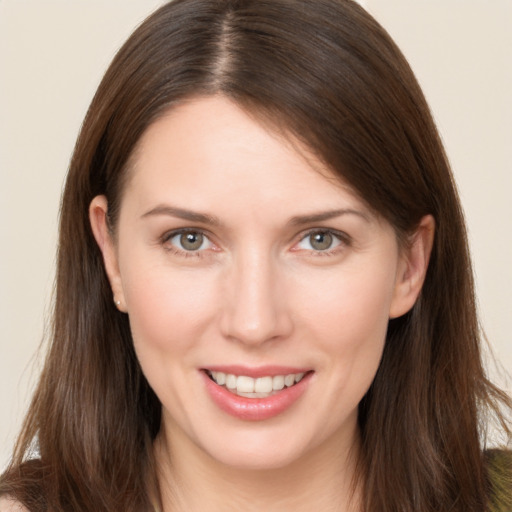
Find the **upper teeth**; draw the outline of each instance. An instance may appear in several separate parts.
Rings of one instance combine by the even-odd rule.
[[[282,390],[285,386],[289,387],[303,379],[304,373],[271,376],[267,376],[256,378],[242,375],[238,376],[221,372],[213,371],[209,373],[215,382],[220,385],[224,385],[231,391],[244,395],[248,393],[253,394],[268,394],[274,391]]]

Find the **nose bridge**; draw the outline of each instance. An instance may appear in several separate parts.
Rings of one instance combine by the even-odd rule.
[[[258,344],[274,338],[281,337],[287,334],[291,326],[282,287],[282,280],[280,275],[278,263],[270,252],[254,246],[241,251],[234,257],[228,280],[227,301],[223,313],[224,334],[246,344]]]

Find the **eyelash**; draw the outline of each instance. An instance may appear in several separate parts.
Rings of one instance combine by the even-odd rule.
[[[323,250],[309,250],[310,254],[316,257],[332,256],[338,253],[343,247],[347,247],[351,245],[351,239],[346,233],[328,228],[315,228],[301,234],[299,240],[294,245],[294,247],[316,234],[328,234],[332,236],[334,240],[338,242],[334,247]],[[194,234],[203,236],[211,244],[213,244],[208,234],[201,229],[184,228],[165,233],[161,238],[161,243],[168,252],[185,258],[192,257],[196,257],[201,258],[205,257],[206,249],[190,250],[181,249],[170,243],[173,238],[185,234]],[[301,249],[291,249],[298,253]]]

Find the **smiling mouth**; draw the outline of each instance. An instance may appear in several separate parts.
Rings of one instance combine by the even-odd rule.
[[[211,371],[207,370],[206,373],[216,384],[226,389],[236,395],[248,398],[265,398],[273,395],[286,388],[292,387],[301,381],[308,372],[304,373],[295,373],[283,375],[267,376],[255,378],[243,375],[237,375],[216,371]]]

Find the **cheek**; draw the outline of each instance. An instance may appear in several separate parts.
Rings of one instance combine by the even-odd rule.
[[[197,365],[197,353],[207,333],[207,327],[213,314],[212,307],[216,302],[213,298],[213,288],[210,280],[190,272],[176,271],[164,265],[141,265],[128,266],[123,275],[123,286],[135,351],[143,372],[152,388],[166,408],[173,410],[176,415],[183,415],[188,406],[183,400],[194,392],[183,384],[195,377],[194,370]]]
[[[317,283],[316,292],[311,294],[308,304],[302,304],[301,316],[308,319],[309,337],[314,340],[317,347],[326,357],[323,364],[328,381],[327,387],[332,390],[333,406],[342,411],[352,410],[357,405],[368,389],[378,368],[383,351],[388,323],[390,306],[394,288],[394,268],[370,267],[358,273],[355,269],[331,280]]]
[[[362,346],[376,337],[380,339],[384,337],[388,323],[390,307],[394,289],[394,267],[380,269],[376,266],[365,266],[362,270],[352,269],[333,275],[327,275],[321,279],[317,279],[313,286],[307,284],[307,292],[299,294],[303,297],[299,301],[301,312],[300,317],[308,318],[310,325],[314,325],[327,335],[321,337],[341,348],[346,345]]]
[[[167,266],[158,265],[148,266],[140,265],[130,265],[123,275],[123,286],[133,337],[136,347],[143,344],[163,352],[171,350],[177,352],[188,349],[200,338],[199,334],[207,318],[213,316],[212,305],[216,303],[213,297],[213,283],[207,277],[196,272],[177,271]]]

